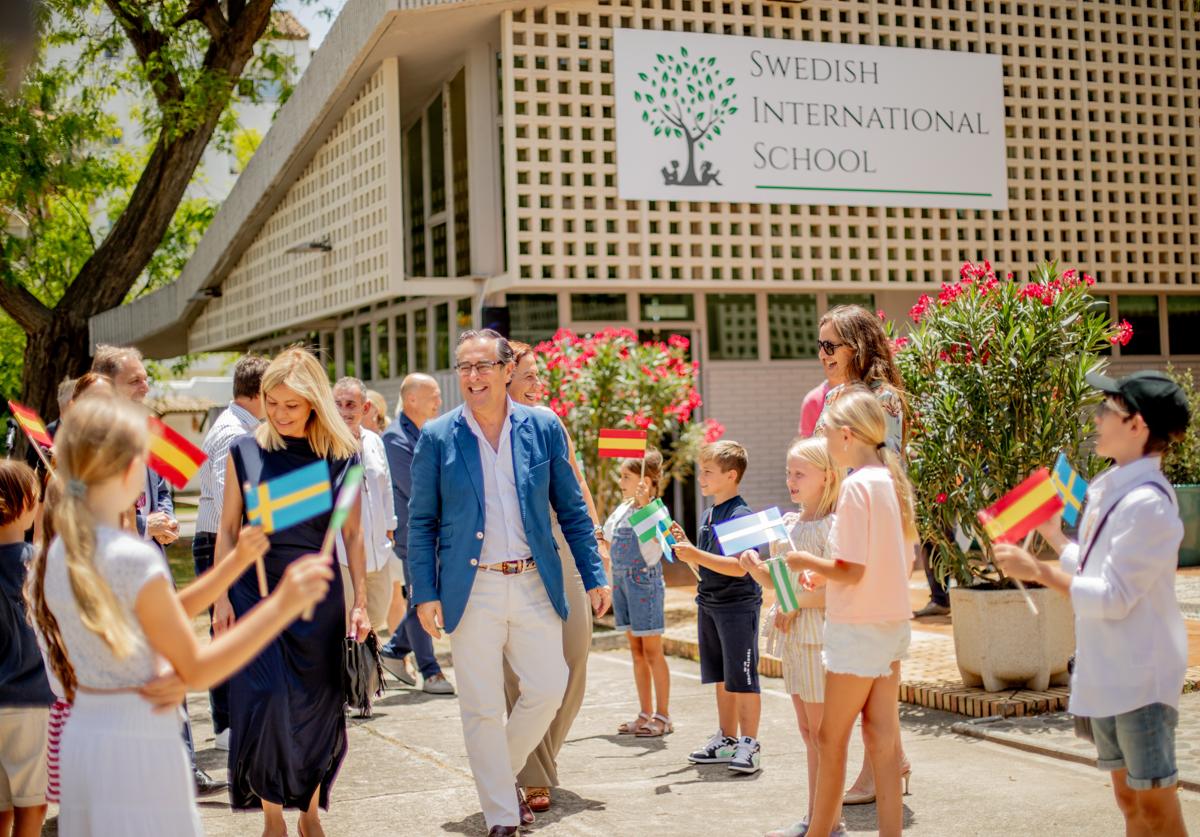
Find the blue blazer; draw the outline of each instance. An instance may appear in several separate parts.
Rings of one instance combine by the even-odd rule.
[[[484,527],[483,478],[479,444],[460,407],[423,425],[412,462],[412,490],[409,502],[408,559],[413,590],[411,605],[441,601],[446,631],[453,631],[460,621],[471,592],[481,552]],[[551,603],[564,621],[568,612],[561,564],[551,525],[550,510],[552,506],[587,590],[607,585],[594,533],[578,481],[570,463],[566,435],[554,413],[514,404],[511,420],[511,445],[518,498],[528,544]]]

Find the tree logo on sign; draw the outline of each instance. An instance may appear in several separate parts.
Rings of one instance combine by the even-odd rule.
[[[716,57],[691,58],[686,48],[680,47],[678,56],[669,53],[656,55],[656,64],[651,71],[637,73],[643,87],[634,92],[634,99],[643,106],[642,121],[652,128],[654,137],[685,141],[687,150],[686,165],[681,172],[681,161],[673,160],[661,169],[665,185],[693,186],[720,185],[719,174],[710,161],[697,161],[697,151],[702,151],[720,135],[722,126],[738,109],[736,105],[737,94],[732,92],[734,79],[715,66]]]

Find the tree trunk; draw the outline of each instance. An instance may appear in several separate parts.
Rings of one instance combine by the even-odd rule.
[[[57,387],[64,378],[82,375],[89,367],[89,332],[86,318],[74,317],[58,312],[45,327],[27,334],[23,363],[23,381],[22,400],[24,404],[36,410],[46,423],[58,418]]]
[[[687,149],[688,153],[687,168],[684,177],[680,180],[680,184],[689,186],[702,185],[696,174],[695,167],[695,149],[696,141],[685,130],[685,135],[688,144]]]

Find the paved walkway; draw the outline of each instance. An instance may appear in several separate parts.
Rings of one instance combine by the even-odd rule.
[[[564,789],[556,792],[556,808],[541,817],[535,832],[546,835],[754,835],[798,818],[806,796],[803,749],[789,699],[776,679],[765,680],[762,733],[765,771],[753,777],[732,776],[723,766],[692,767],[685,755],[716,727],[712,689],[700,685],[695,663],[671,659],[674,714],[679,732],[663,739],[638,740],[613,734],[617,723],[636,713],[627,652],[593,652],[586,703],[560,760]],[[903,707],[905,745],[914,765],[911,796],[904,799],[907,835],[976,835],[1051,834],[1064,837],[1120,833],[1121,826],[1105,776],[1089,767],[954,734],[950,726],[960,717],[912,707]],[[325,821],[328,834],[353,837],[485,834],[465,755],[456,700],[403,690],[388,692],[372,720],[350,722],[350,752],[334,791],[334,804]],[[231,813],[223,800],[202,802],[202,813],[208,837],[239,837],[257,833],[258,816]],[[224,776],[224,754],[214,751],[205,698],[194,694],[191,704],[202,766]],[[867,834],[874,830],[874,806],[846,809],[850,832]],[[1185,815],[1193,831],[1200,831],[1200,795],[1184,791]],[[861,760],[861,742],[855,736],[851,761]]]

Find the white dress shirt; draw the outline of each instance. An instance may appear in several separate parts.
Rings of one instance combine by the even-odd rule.
[[[511,435],[512,401],[506,398],[506,416],[500,434],[498,449],[493,449],[469,407],[464,407],[463,414],[469,427],[477,438],[483,477],[484,515],[484,533],[479,564],[486,565],[529,558],[531,554],[524,527],[515,480]]]
[[[1183,529],[1173,491],[1161,473],[1160,458],[1152,455],[1104,472],[1089,485],[1080,545],[1070,544],[1060,555],[1061,568],[1073,576],[1070,589],[1076,628],[1076,657],[1069,708],[1073,714],[1090,717],[1109,717],[1159,702],[1178,708],[1187,664],[1186,631],[1175,593],[1175,574]],[[1096,531],[1102,517],[1112,507],[1102,530]],[[1089,555],[1081,573],[1077,570],[1085,551]],[[1160,485],[1165,492],[1145,485],[1150,482]]]
[[[390,472],[384,443],[378,434],[365,428],[360,428],[360,460],[364,470],[360,493],[361,515],[361,528],[368,574],[386,569],[389,559],[393,556],[392,542],[388,535],[388,531],[394,531],[397,525]],[[349,565],[339,532],[337,553],[340,564]]]
[[[223,504],[227,458],[232,443],[243,436],[254,432],[259,423],[253,415],[235,402],[230,402],[228,408],[220,413],[206,434],[201,447],[207,458],[200,468],[200,494],[196,527],[196,532],[216,533],[219,527]]]

